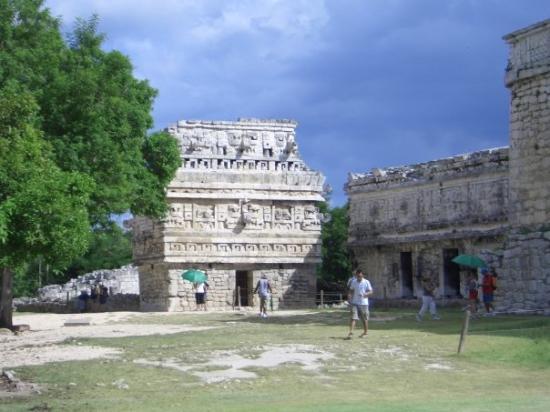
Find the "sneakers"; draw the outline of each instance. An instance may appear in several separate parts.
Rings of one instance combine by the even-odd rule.
[[[421,322],[422,321],[422,317],[418,314],[416,314],[416,318],[417,322]]]
[[[262,318],[267,318],[268,317],[267,313],[260,313],[259,317],[260,316]]]
[[[432,320],[441,320],[441,319],[438,315],[434,315],[433,317],[432,315]]]

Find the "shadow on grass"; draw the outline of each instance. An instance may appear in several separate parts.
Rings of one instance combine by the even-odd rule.
[[[395,309],[386,309],[382,310],[371,311],[371,318],[369,322],[369,330],[407,330],[446,335],[455,335],[461,332],[465,314],[460,309],[443,309],[440,313],[442,320],[431,320],[428,315],[422,322],[415,321],[416,312],[411,310]],[[533,338],[550,341],[550,317],[527,315],[502,315],[488,318],[481,317],[470,320],[469,333],[477,335],[491,335]],[[284,311],[265,319],[253,316],[245,316],[238,319],[218,319],[220,323],[235,322],[272,325],[295,325],[299,324],[308,325],[343,326],[347,325],[349,321],[349,311],[345,309],[327,309],[305,313],[284,315]]]

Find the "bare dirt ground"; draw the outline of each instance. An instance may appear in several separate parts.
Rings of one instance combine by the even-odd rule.
[[[30,331],[23,332],[17,335],[0,335],[0,370],[13,367],[42,364],[52,362],[114,357],[120,354],[119,350],[108,348],[83,345],[59,345],[69,339],[122,337],[127,336],[141,336],[159,334],[171,334],[208,329],[207,328],[187,325],[170,325],[128,324],[122,323],[135,315],[142,316],[146,313],[124,312],[113,312],[111,313],[88,313],[83,315],[67,314],[18,314],[14,319],[14,324],[26,324],[30,326]],[[89,320],[90,326],[64,326],[65,322],[83,320]]]
[[[143,316],[147,313],[125,312],[114,312],[110,313],[62,314],[17,314],[14,318],[14,325],[30,325],[30,330],[17,334],[0,334],[0,398],[24,397],[34,394],[40,393],[41,389],[38,385],[27,383],[19,380],[10,368],[54,362],[116,357],[122,354],[120,350],[113,348],[84,345],[79,343],[77,339],[88,338],[102,338],[132,336],[141,336],[159,334],[171,334],[208,329],[209,328],[186,325],[171,325],[125,324],[124,321],[136,316]],[[89,326],[65,326],[65,322],[78,321],[89,321]],[[62,345],[65,340],[75,340],[77,345]]]

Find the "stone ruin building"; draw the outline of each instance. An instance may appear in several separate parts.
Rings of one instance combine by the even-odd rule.
[[[511,91],[510,124],[510,147],[493,149],[409,166],[374,170],[363,174],[350,174],[346,186],[350,207],[349,245],[356,264],[365,269],[375,286],[375,297],[389,299],[419,296],[419,276],[431,276],[439,285],[439,294],[449,298],[458,297],[463,293],[467,270],[451,262],[452,258],[463,253],[479,255],[498,271],[498,285],[495,304],[499,310],[550,310],[550,19],[504,36],[511,48],[506,73],[506,85]]]
[[[441,294],[450,297],[458,297],[463,291],[459,269],[451,260],[460,253],[476,253],[481,250],[497,248],[504,240],[507,229],[508,189],[508,148],[501,148],[403,167],[384,169],[376,169],[369,173],[351,175],[347,185],[350,207],[349,245],[358,265],[365,269],[372,282],[377,285],[378,297],[396,298],[417,295],[417,277],[429,274],[438,274]]]
[[[274,290],[270,304],[275,308],[314,306],[316,294],[316,268],[321,258],[320,232],[322,216],[317,206],[323,199],[324,176],[309,169],[299,155],[295,131],[297,125],[295,121],[240,119],[236,122],[220,121],[179,121],[166,130],[178,139],[181,151],[182,165],[167,190],[169,213],[163,221],[154,221],[141,217],[133,219],[134,241],[134,262],[139,268],[142,310],[182,311],[195,309],[193,285],[181,279],[182,270],[195,267],[208,273],[208,307],[218,309],[253,306],[257,297],[252,294],[256,282],[265,273]]]

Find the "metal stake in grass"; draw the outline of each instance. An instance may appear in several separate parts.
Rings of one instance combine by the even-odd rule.
[[[470,310],[466,310],[465,312],[465,316],[461,333],[459,343],[458,350],[457,354],[461,354],[463,349],[465,339],[468,332],[469,324],[469,322],[471,314]]]

